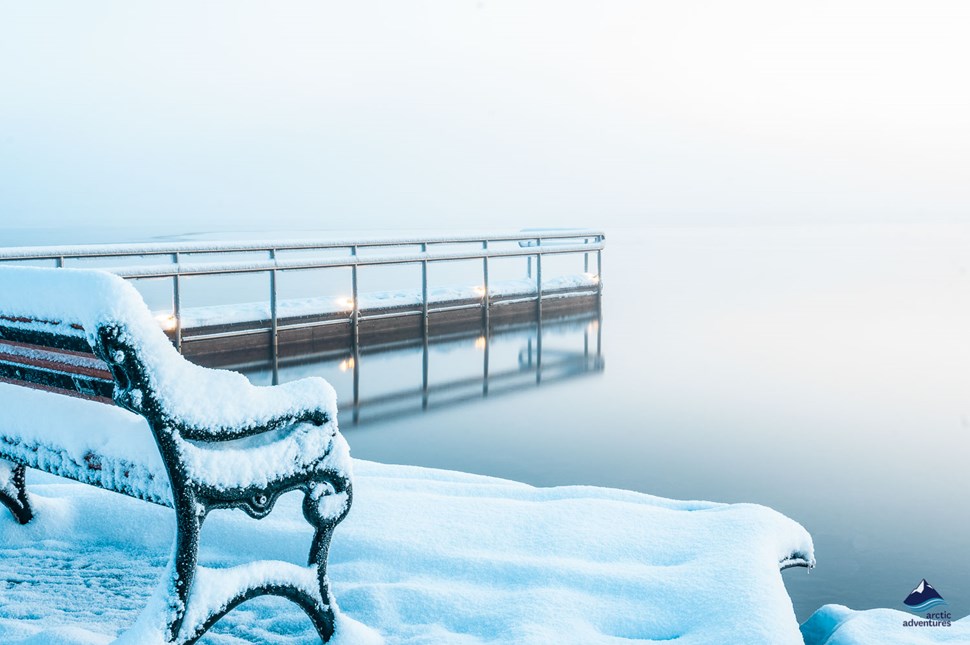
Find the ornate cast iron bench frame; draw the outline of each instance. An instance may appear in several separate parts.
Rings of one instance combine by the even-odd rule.
[[[181,645],[195,643],[216,621],[246,600],[266,594],[288,598],[303,609],[325,643],[334,634],[335,606],[327,575],[327,559],[333,528],[348,514],[353,495],[350,474],[335,467],[331,452],[347,447],[323,403],[256,423],[234,427],[198,427],[184,421],[152,387],[151,368],[133,340],[132,329],[121,323],[104,324],[88,335],[78,325],[0,314],[0,381],[117,405],[144,417],[151,429],[171,485],[171,502],[121,484],[110,489],[175,508],[177,529],[174,555],[168,566],[166,639],[171,643]],[[214,509],[240,509],[256,520],[267,516],[282,493],[300,490],[304,496],[302,514],[314,530],[307,565],[315,568],[319,596],[303,586],[284,582],[257,583],[238,590],[223,607],[201,608],[203,618],[183,625],[190,606],[190,592],[196,576],[200,531],[207,514]],[[209,481],[189,468],[179,450],[184,441],[203,446],[285,431],[300,424],[309,424],[331,434],[328,450],[294,472],[266,473],[266,483],[228,486]],[[34,515],[25,484],[25,470],[28,466],[61,475],[73,476],[47,467],[0,426],[0,460],[11,462],[12,473],[5,488],[0,488],[0,500],[21,524],[29,523]],[[95,470],[101,469],[95,454],[88,465]],[[92,478],[74,477],[80,481],[98,485]],[[343,505],[323,503],[324,497],[331,501],[343,500]],[[92,368],[95,357],[105,364]],[[58,354],[70,359],[58,363]],[[18,350],[4,353],[3,347]]]

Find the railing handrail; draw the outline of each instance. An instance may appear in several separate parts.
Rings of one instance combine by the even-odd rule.
[[[414,245],[513,242],[588,238],[600,241],[605,239],[605,231],[590,229],[551,229],[547,230],[480,232],[455,235],[423,235],[416,234],[399,237],[351,238],[338,238],[310,240],[294,239],[244,241],[197,241],[183,242],[67,245],[6,247],[0,249],[0,261],[19,260],[48,260],[160,255],[262,252],[293,250],[324,250],[328,249],[406,246]]]
[[[429,251],[418,253],[378,256],[353,256],[326,258],[303,258],[201,263],[178,263],[136,266],[98,267],[129,279],[208,275],[235,273],[255,273],[273,271],[298,270],[375,265],[405,264],[490,258],[534,256],[538,254],[548,255],[595,252],[605,248],[604,242],[591,242],[584,244],[553,246],[538,246],[504,249],[483,249],[454,252],[441,252]]]

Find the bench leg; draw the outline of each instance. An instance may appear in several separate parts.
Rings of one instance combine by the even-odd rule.
[[[289,599],[301,608],[310,620],[323,643],[329,642],[335,631],[335,600],[330,589],[327,571],[327,560],[332,533],[336,525],[348,514],[352,500],[352,488],[350,479],[338,473],[324,472],[320,480],[306,483],[303,507],[304,516],[314,529],[314,533],[308,558],[308,566],[315,570],[318,593],[310,593],[307,588],[283,579],[263,583],[241,589],[218,608],[213,608],[199,624],[190,627],[182,625],[181,617],[173,626],[172,634],[178,634],[179,629],[183,629],[182,640],[170,641],[182,645],[192,645],[217,621],[245,601],[262,595],[273,595]],[[190,579],[192,571],[181,578]]]
[[[217,607],[202,608],[195,606],[189,611],[191,603],[212,601],[191,596],[193,582],[197,577],[198,550],[201,527],[208,512],[207,501],[191,486],[173,486],[177,526],[174,555],[168,569],[170,578],[166,583],[166,642],[172,645],[192,645],[222,617],[247,600],[264,595],[275,595],[289,599],[304,610],[324,643],[330,640],[335,630],[335,602],[329,586],[327,561],[332,532],[349,511],[352,499],[351,480],[342,474],[328,471],[316,474],[315,479],[300,486],[304,491],[303,514],[314,530],[307,564],[315,574],[318,591],[284,576],[243,587],[220,600]],[[205,576],[219,575],[207,569]],[[192,624],[185,623],[189,615]],[[225,508],[221,504],[212,508]]]
[[[316,566],[320,595],[324,604],[318,616],[309,615],[323,640],[326,643],[333,635],[335,618],[333,609],[335,602],[329,584],[327,569],[329,549],[334,528],[348,514],[352,501],[352,487],[351,480],[342,474],[328,472],[327,483],[311,482],[304,498],[303,513],[305,518],[315,530],[308,558],[308,566]],[[343,504],[342,508],[332,509],[334,503]]]
[[[0,502],[9,509],[20,524],[26,524],[33,518],[34,514],[27,494],[25,480],[26,466],[6,462],[2,465],[10,467],[11,473],[9,478],[0,489]]]
[[[170,569],[172,576],[169,588],[169,600],[168,643],[179,643],[178,638],[188,605],[189,594],[196,571],[198,556],[199,538],[205,514],[204,506],[198,504],[194,492],[184,487],[175,496],[175,504],[177,531],[176,535],[174,560]]]

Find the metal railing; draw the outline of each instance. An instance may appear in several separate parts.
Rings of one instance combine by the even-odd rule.
[[[80,263],[94,259],[107,261],[134,258],[168,258],[167,263],[133,266],[98,266],[128,279],[171,278],[175,345],[180,352],[183,344],[182,306],[182,279],[191,276],[264,273],[269,275],[270,326],[230,332],[234,334],[270,333],[274,361],[278,360],[279,317],[278,313],[278,274],[285,271],[345,267],[351,268],[352,308],[347,319],[352,326],[354,354],[359,352],[359,330],[361,318],[358,289],[358,269],[364,266],[421,264],[423,334],[427,339],[429,314],[439,310],[430,306],[428,292],[428,268],[431,263],[481,259],[483,284],[480,304],[487,330],[492,303],[489,288],[489,261],[496,258],[525,257],[529,262],[528,276],[535,278],[535,296],[537,315],[541,319],[542,297],[542,258],[549,255],[584,254],[584,272],[589,273],[590,255],[595,253],[597,293],[602,291],[602,253],[605,246],[605,233],[600,230],[531,230],[529,231],[366,239],[296,240],[221,242],[189,242],[30,247],[11,247],[0,249],[0,263],[52,261],[55,267],[66,267],[69,261]],[[200,256],[265,253],[264,260],[198,261]],[[332,257],[285,257],[299,253],[342,250],[348,254]],[[439,248],[448,245],[469,246],[467,250],[448,250]],[[360,255],[362,249],[387,253]],[[505,248],[496,248],[501,243],[513,243]]]

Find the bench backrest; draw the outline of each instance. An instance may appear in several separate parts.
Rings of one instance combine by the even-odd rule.
[[[13,321],[0,315],[0,382],[7,382],[66,395],[112,404],[113,376],[107,364],[95,355],[85,339],[72,336],[62,336],[53,331],[42,334],[7,324],[11,322],[27,322],[25,318]]]
[[[102,327],[123,322],[128,326],[151,318],[139,294],[120,278],[99,271],[16,267],[1,267],[0,272],[0,380],[61,394],[112,404],[115,378],[103,356],[99,356],[97,337]]]
[[[332,387],[322,379],[313,377],[272,387],[255,387],[242,374],[200,367],[185,360],[175,349],[133,286],[118,276],[99,270],[20,267],[0,267],[0,379],[120,406],[147,418],[156,434],[203,441],[236,439],[303,422],[336,423],[336,402]]]

